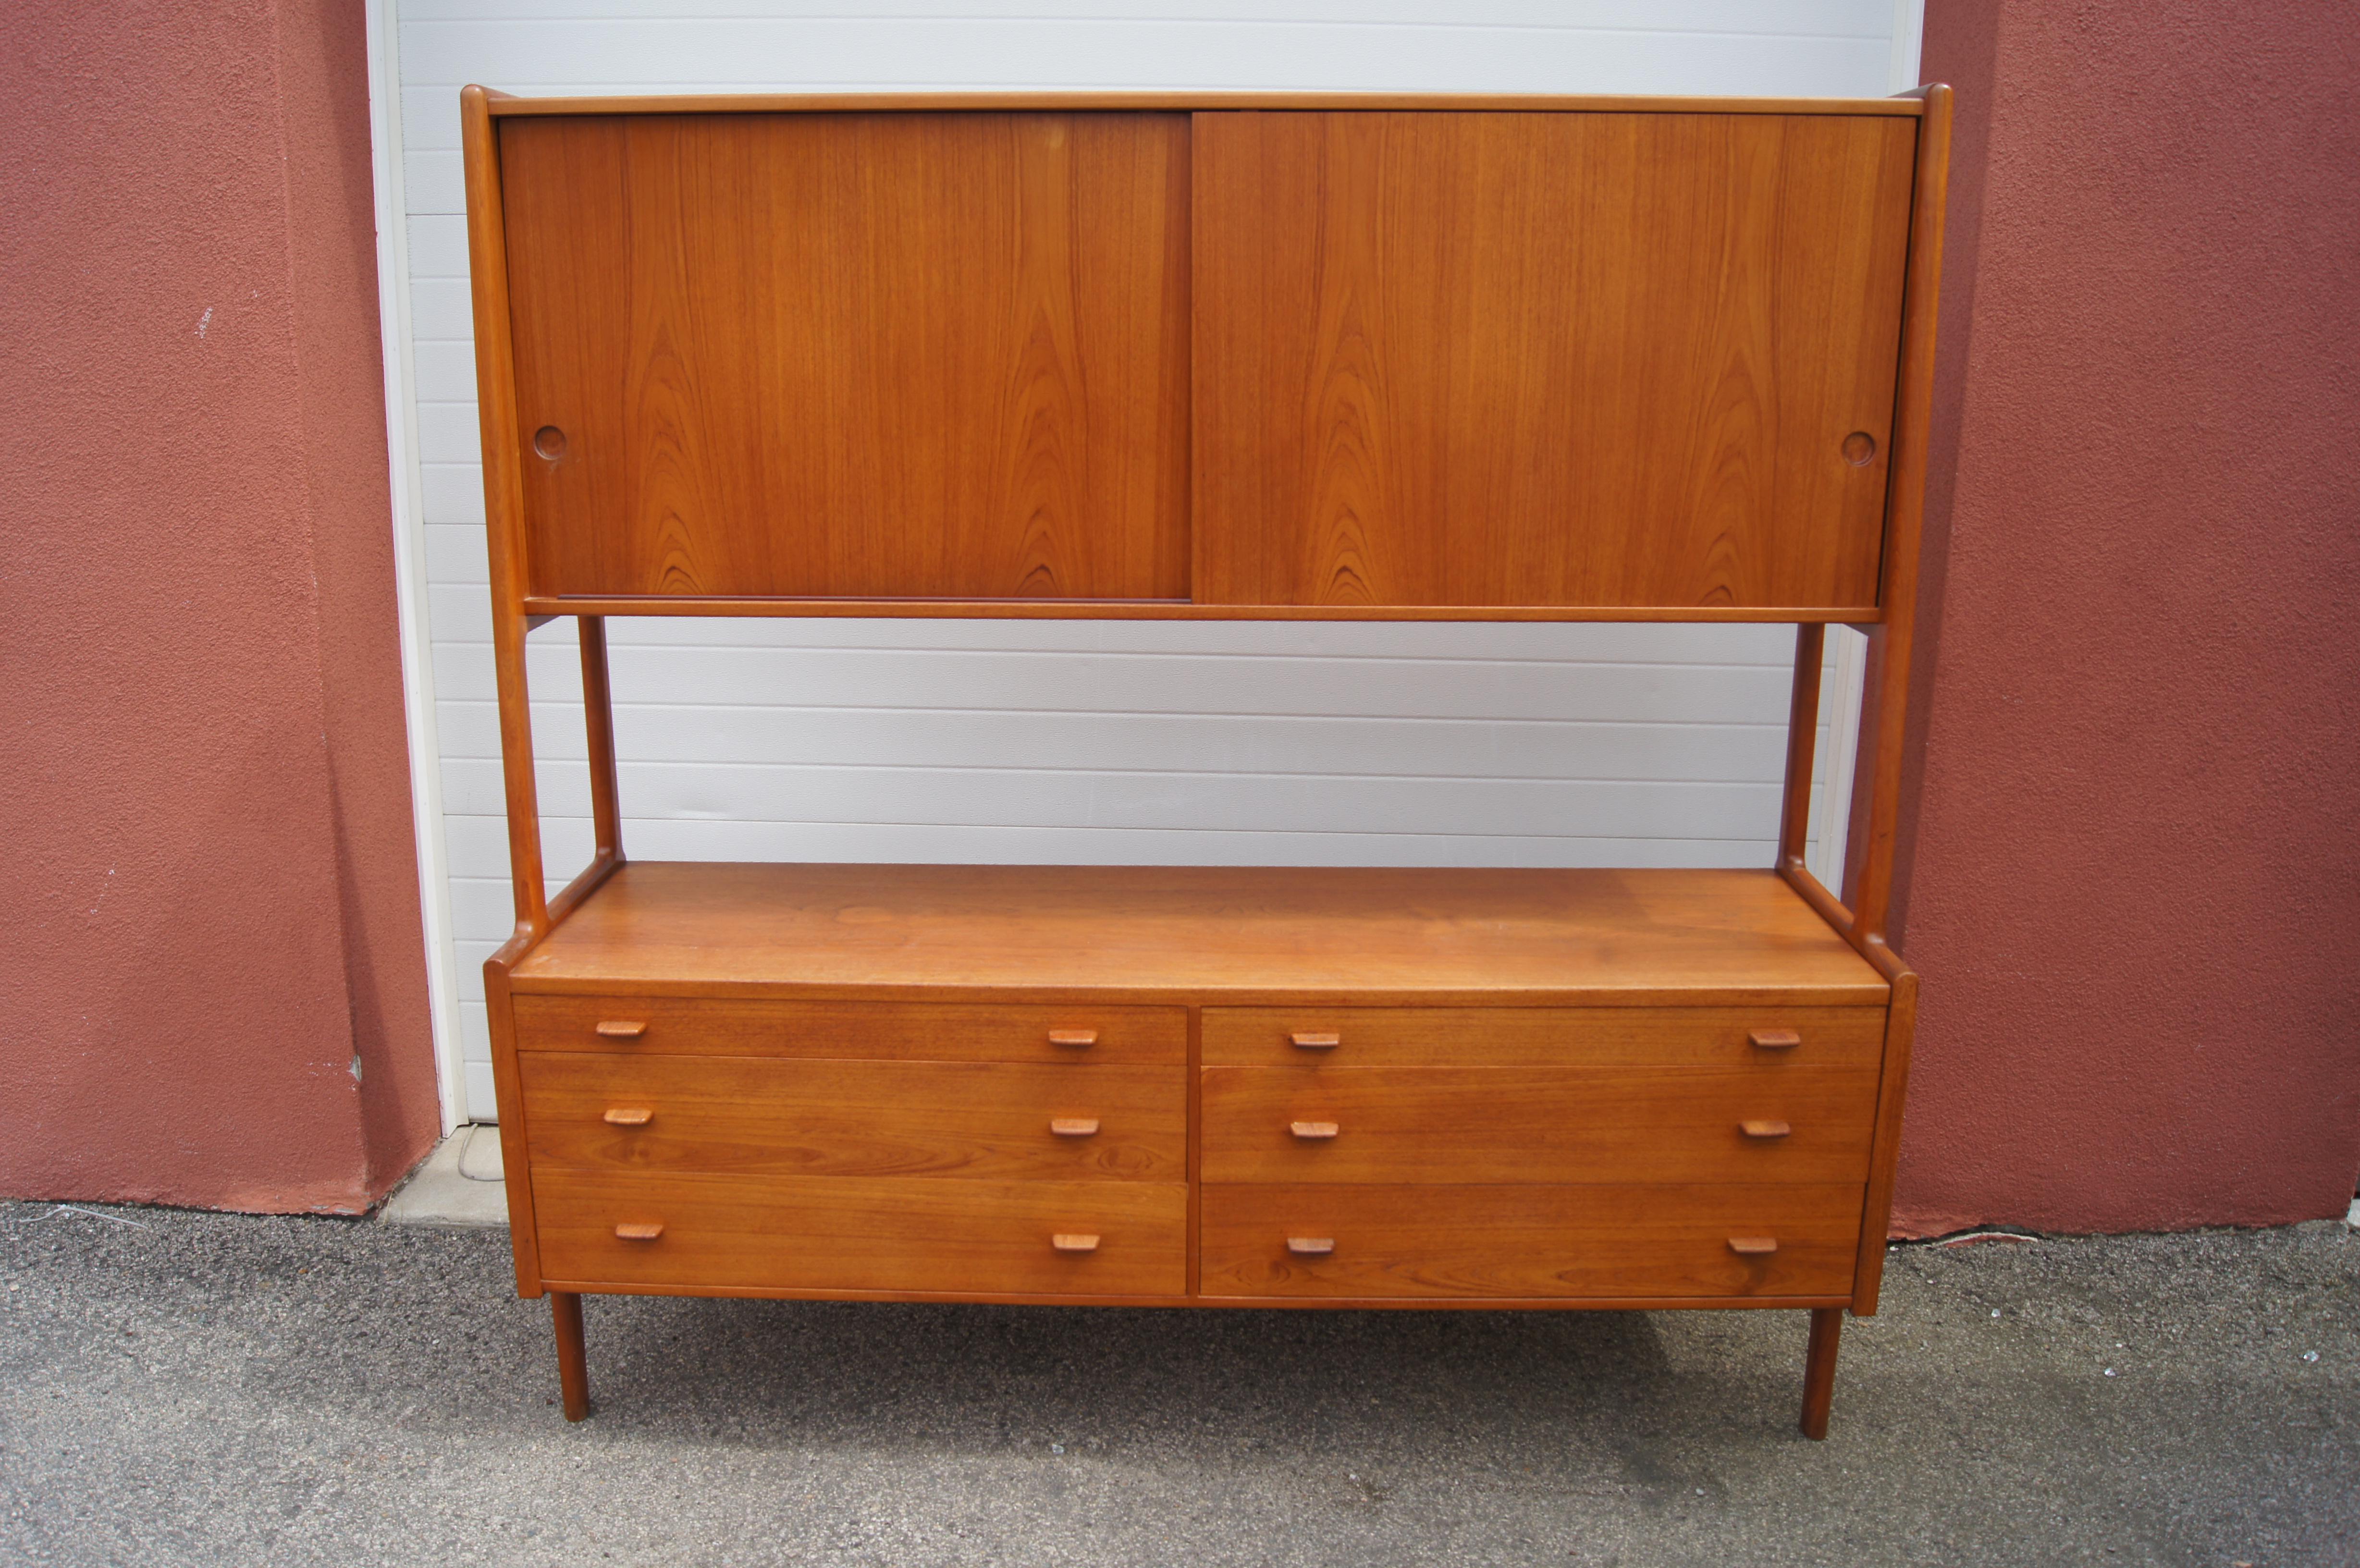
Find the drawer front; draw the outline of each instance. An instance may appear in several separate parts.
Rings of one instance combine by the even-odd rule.
[[[1205,1008],[1202,1028],[1202,1061],[1206,1065],[1586,1066],[1869,1066],[1880,1062],[1886,1015],[1884,1007],[1821,1007],[1767,1006],[1759,1007]],[[1756,1035],[1797,1037],[1793,1044],[1755,1045]]]
[[[927,1062],[533,1051],[519,1058],[528,1140],[533,1163],[609,1170],[787,1175],[947,1177],[989,1180],[1183,1181],[1186,1179],[1185,1069],[1075,1062]]]
[[[1202,1173],[1206,1181],[1502,1183],[1505,1182],[1631,1181],[1863,1182],[1867,1178],[1878,1073],[1867,1069],[1460,1068],[1372,1067],[1307,1073],[1289,1068],[1222,1066],[1201,1073]]]
[[[1201,1199],[1200,1293],[1208,1298],[1463,1299],[1698,1299],[1843,1295],[1851,1289],[1863,1193],[1858,1184],[1752,1186],[1603,1185],[1590,1186],[1207,1185]]]
[[[765,1178],[536,1170],[531,1173],[542,1272],[555,1284],[794,1290],[1068,1295],[1171,1295],[1185,1289],[1187,1188],[1170,1183],[949,1181],[885,1178]],[[1095,1238],[1090,1250],[1059,1250],[1058,1239]]]
[[[1036,1007],[910,1003],[852,1003],[518,994],[512,996],[518,1044],[522,1051],[626,1050],[641,1053],[1000,1062],[1077,1062],[1177,1065],[1186,1061],[1186,1013],[1180,1007]]]

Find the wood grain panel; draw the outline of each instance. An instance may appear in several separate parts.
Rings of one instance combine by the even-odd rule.
[[[520,1061],[531,1159],[543,1165],[627,1171],[827,1176],[919,1176],[952,1179],[1182,1181],[1186,1179],[1186,1080],[1184,1069],[1021,1062],[891,1062],[535,1051]],[[1095,1122],[1088,1136],[1058,1136],[1050,1126],[1058,1117]],[[641,1122],[619,1127],[604,1118],[619,1108]]]
[[[1868,1175],[1877,1078],[1874,1069],[1455,1068],[1374,1067],[1311,1072],[1287,1067],[1205,1068],[1200,1087],[1201,1166],[1207,1182],[1864,1182]],[[1785,1137],[1756,1138],[1740,1129],[1743,1122],[1786,1124]],[[1295,1124],[1337,1127],[1333,1137],[1306,1139],[1289,1131]]]
[[[632,862],[617,870],[512,972],[518,993],[757,994],[762,986],[802,998],[905,1000],[921,986],[944,1001],[1021,997],[1026,1004],[1182,1002],[1321,1006],[1394,1002],[1822,1007],[1884,1003],[1888,985],[1772,871],[804,865]]]
[[[1185,1279],[1186,1187],[1180,1183],[932,1181],[891,1178],[773,1178],[548,1170],[534,1174],[544,1273],[551,1279],[577,1283],[756,1289],[1102,1295],[1178,1294]],[[1050,1238],[1060,1234],[1098,1236],[1095,1251],[1058,1252]],[[654,1241],[630,1242],[615,1236],[617,1225],[661,1225]]]
[[[1180,1064],[1186,1058],[1186,1016],[1182,1008],[818,1002],[647,996],[519,995],[514,1002],[519,1046],[523,1051],[624,1050],[635,1055],[669,1053],[952,1062],[988,1061],[1105,1064]],[[598,1033],[601,1023],[636,1024],[639,1031],[621,1039]],[[1054,1041],[1050,1036],[1078,1031],[1096,1037],[1086,1047]]]
[[[1630,1066],[1777,1068],[1791,1065],[1873,1067],[1879,1061],[1886,1013],[1883,1007],[1298,1008],[1207,1008],[1203,1014],[1202,1059],[1207,1065],[1280,1065],[1303,1070],[1367,1066]],[[1755,1032],[1782,1029],[1800,1037],[1795,1047],[1765,1050],[1751,1042]],[[1294,1045],[1295,1033],[1328,1033],[1338,1037],[1335,1047],[1314,1051]]]
[[[1201,1292],[1207,1298],[1728,1298],[1835,1294],[1849,1289],[1862,1198],[1861,1186],[1607,1186],[1206,1185],[1201,1195]],[[1323,1257],[1300,1257],[1287,1250],[1290,1236],[1333,1240],[1333,1251]],[[1745,1257],[1729,1247],[1731,1237],[1775,1237],[1776,1252]]]
[[[507,120],[499,126],[532,589],[536,594],[909,595],[988,598],[1181,597],[1186,594],[1186,119],[1169,114],[598,115]]]
[[[1870,607],[1875,605],[1916,134],[1912,119],[1809,114],[1240,113],[1195,116],[1196,599],[1214,604]]]

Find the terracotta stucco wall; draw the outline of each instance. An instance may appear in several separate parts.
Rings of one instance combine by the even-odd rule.
[[[365,40],[359,5],[292,0],[283,5],[12,7],[0,66],[0,704],[9,736],[0,754],[0,909],[7,953],[0,994],[0,1193],[341,1212],[363,1208],[429,1146],[438,1127],[403,728],[377,322]]]
[[[1919,663],[1919,791],[1906,822],[1904,950],[1926,976],[1896,1224],[1922,1234],[1990,1221],[2082,1231],[2278,1222],[2342,1214],[2360,1162],[2360,30],[2333,0],[2099,5],[1928,0],[1925,72],[1960,88],[1963,114],[1943,314],[1942,445],[1930,499],[1928,606],[1938,628]]]

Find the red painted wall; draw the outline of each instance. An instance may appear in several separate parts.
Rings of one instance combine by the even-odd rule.
[[[0,913],[6,953],[0,1009],[0,1192],[275,1210],[363,1209],[429,1148],[438,1127],[403,727],[377,319],[365,42],[359,5],[290,0],[279,5],[12,7],[0,74],[0,703],[9,739],[0,749]]]
[[[2337,0],[2101,5],[1928,0],[1924,71],[1959,87],[1962,116],[1944,291],[1940,437],[1931,491],[1915,796],[1904,819],[1902,949],[1925,975],[1896,1227],[1924,1235],[1988,1221],[2075,1231],[2272,1223],[2343,1214],[2360,1160],[2360,27]]]

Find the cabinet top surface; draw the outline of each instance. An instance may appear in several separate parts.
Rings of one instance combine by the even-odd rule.
[[[1054,112],[1384,111],[1439,111],[1834,114],[1921,117],[1925,101],[1917,94],[1882,98],[1322,92],[1188,91],[739,93],[519,96],[485,88],[485,110],[495,118],[628,114],[685,114],[1050,111]]]
[[[1747,1001],[1881,1006],[1889,995],[1885,982],[1772,872],[1745,870],[1003,866],[652,863],[625,865],[512,971],[516,990],[894,996],[923,988],[939,998],[1082,996],[1104,1001],[1663,1005]]]

